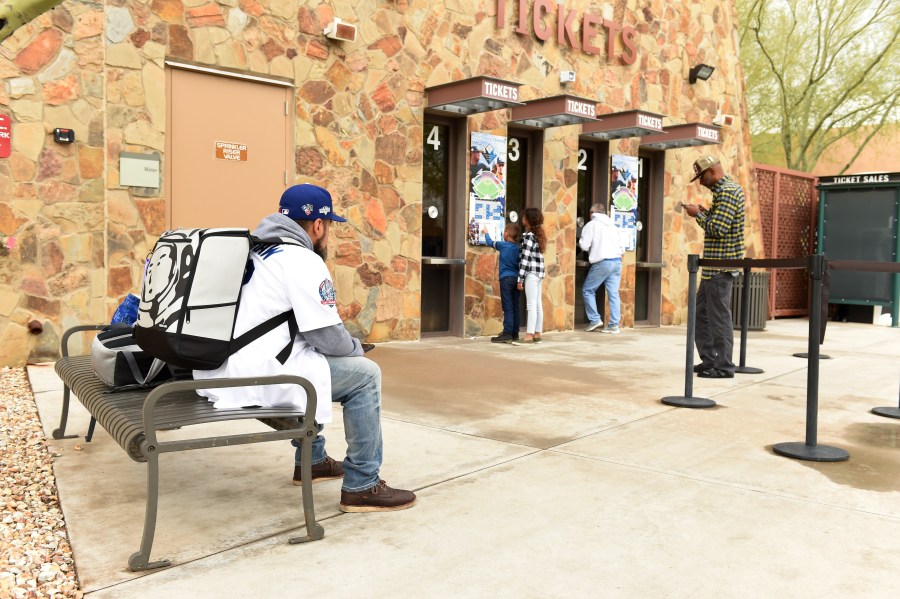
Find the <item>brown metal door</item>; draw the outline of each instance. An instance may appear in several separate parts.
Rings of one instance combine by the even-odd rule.
[[[170,226],[174,228],[203,227],[245,227],[253,229],[263,217],[277,211],[278,201],[289,180],[291,148],[291,105],[293,87],[277,81],[265,82],[255,77],[226,76],[176,68],[167,68],[169,99],[166,173]]]

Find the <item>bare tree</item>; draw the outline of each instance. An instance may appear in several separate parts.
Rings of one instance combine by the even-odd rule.
[[[3,0],[0,3],[0,43],[15,32],[18,28],[34,19],[41,14],[61,3],[63,0]]]
[[[777,135],[787,167],[810,172],[826,148],[840,139],[847,138],[858,144],[855,156],[844,166],[843,173],[866,145],[886,124],[900,121],[900,4],[896,0],[738,0],[741,22],[741,62],[745,72],[751,135],[764,138]]]

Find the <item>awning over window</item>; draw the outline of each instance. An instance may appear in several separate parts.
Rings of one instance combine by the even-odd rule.
[[[455,114],[467,115],[524,105],[518,101],[520,84],[489,77],[480,76],[427,88],[427,108]]]
[[[551,127],[592,122],[597,122],[596,115],[596,101],[568,95],[562,95],[540,99],[532,100],[512,109],[510,121],[528,127],[543,129]]]
[[[721,143],[721,130],[718,126],[699,123],[689,123],[687,124],[664,127],[664,133],[642,137],[640,147],[664,150]]]
[[[664,132],[662,121],[665,116],[637,110],[601,115],[601,121],[583,124],[581,137],[586,137],[603,140],[609,140],[650,135]]]

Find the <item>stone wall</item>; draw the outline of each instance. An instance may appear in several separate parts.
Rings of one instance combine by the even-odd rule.
[[[0,44],[0,109],[13,119],[13,155],[0,161],[0,236],[16,239],[14,248],[0,251],[0,365],[55,357],[61,330],[76,323],[105,322],[123,296],[138,287],[144,258],[166,223],[165,182],[159,190],[120,187],[117,172],[120,152],[159,153],[165,162],[166,120],[165,58],[292,78],[296,84],[295,135],[296,180],[326,183],[351,222],[334,230],[329,265],[334,272],[339,309],[351,330],[375,341],[413,339],[419,337],[422,125],[427,87],[476,75],[490,75],[522,83],[523,100],[565,93],[600,100],[606,113],[637,108],[669,115],[668,124],[711,120],[718,111],[739,115],[734,128],[724,130],[724,145],[711,148],[753,199],[748,128],[735,40],[735,12],[732,3],[702,0],[673,3],[659,0],[567,1],[566,9],[594,12],[637,31],[637,60],[630,66],[615,58],[622,49],[619,39],[612,59],[560,46],[555,37],[541,44],[534,35],[514,33],[518,2],[507,0],[506,28],[497,28],[495,0],[349,0],[341,2],[290,0],[67,0]],[[545,330],[570,330],[574,320],[575,210],[578,125],[547,130],[544,143],[542,203],[550,242],[547,249],[548,277],[544,285]],[[666,153],[663,325],[685,321],[686,254],[702,250],[700,229],[672,209],[680,201],[708,201],[708,192],[689,182],[691,163],[702,151],[686,149]],[[468,248],[466,335],[498,332],[501,313],[494,273],[495,255],[481,248]],[[330,43],[321,32],[335,14],[360,28],[357,42]],[[505,130],[506,110],[469,118],[468,130]],[[688,85],[688,68],[700,61],[717,66],[710,81]],[[761,255],[757,209],[750,203],[749,255]],[[633,265],[623,279],[625,322],[630,322],[634,280]],[[75,144],[54,144],[52,130],[57,126],[75,129]],[[636,140],[611,143],[610,153],[637,153]],[[558,70],[576,70],[577,81],[561,90]],[[42,335],[28,335],[27,322],[43,323]]]
[[[8,159],[0,159],[0,235],[15,239],[14,247],[0,255],[0,365],[16,365],[57,355],[61,327],[106,319],[105,250],[106,210],[105,197],[103,34],[103,14],[96,3],[68,2],[38,18],[0,45],[0,75],[4,79],[0,95],[0,108],[12,118],[12,153]],[[53,142],[53,128],[74,129],[76,142],[67,145]],[[29,336],[26,323],[35,320],[43,325],[43,334]]]

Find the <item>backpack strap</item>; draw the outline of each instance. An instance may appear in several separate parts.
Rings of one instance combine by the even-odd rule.
[[[167,364],[159,359],[154,359],[146,376],[143,376],[134,356],[132,351],[122,351],[121,353],[124,357],[128,365],[137,384],[142,387],[154,379],[162,370]]]
[[[294,340],[299,328],[292,310],[288,310],[261,323],[233,340],[231,347],[232,354],[242,349],[254,341],[283,324],[288,323],[290,338],[286,346],[276,355],[276,359],[283,365],[290,355]]]
[[[260,337],[273,330],[286,322],[289,328],[289,340],[285,347],[276,355],[276,359],[283,365],[289,357],[293,346],[293,342],[300,328],[291,309],[259,324],[232,341],[232,353],[235,353]],[[284,237],[262,238],[251,236],[251,244],[280,245],[290,245],[303,246],[296,240]]]
[[[259,244],[272,245],[290,245],[303,246],[300,242],[294,239],[285,237],[259,238],[251,235],[251,245]]]

